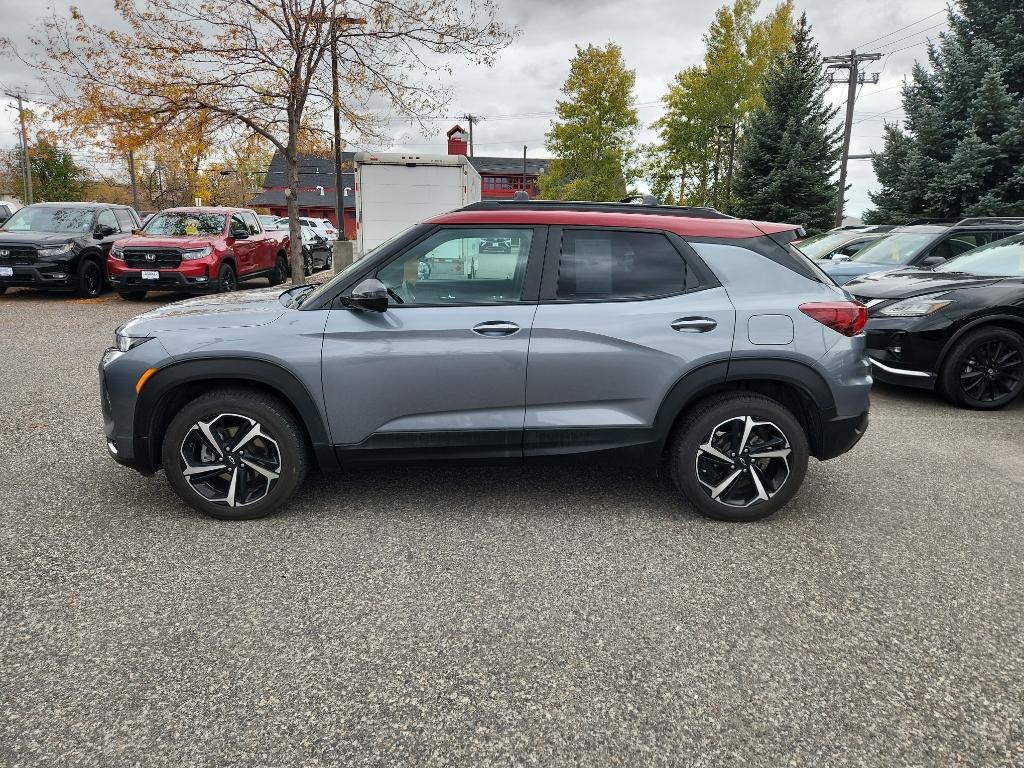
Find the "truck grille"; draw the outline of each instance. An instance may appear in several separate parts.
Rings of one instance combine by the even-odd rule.
[[[160,269],[177,268],[181,261],[181,253],[178,249],[156,248],[126,248],[123,253],[126,266],[139,269]]]
[[[0,264],[5,265],[25,265],[34,264],[37,259],[36,249],[25,246],[8,246],[0,244]]]

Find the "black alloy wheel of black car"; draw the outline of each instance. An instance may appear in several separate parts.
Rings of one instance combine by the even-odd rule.
[[[314,265],[312,253],[309,249],[304,249],[303,252],[304,275],[308,277],[312,275],[314,270]]]
[[[278,255],[272,272],[268,279],[271,286],[279,285],[285,282],[288,277],[287,261],[283,255]]]
[[[1005,328],[989,326],[967,334],[949,353],[941,374],[941,387],[944,392],[955,404],[972,409],[985,410],[1001,408],[1009,403],[1024,391],[1024,339],[1018,334]]]
[[[75,292],[77,296],[85,298],[94,298],[99,296],[102,291],[104,283],[103,270],[96,261],[87,258],[82,260],[78,268],[77,283]]]
[[[234,292],[237,288],[237,278],[233,267],[229,264],[222,264],[218,277],[218,288],[219,292]]]

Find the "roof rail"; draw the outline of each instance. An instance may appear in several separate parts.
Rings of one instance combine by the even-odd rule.
[[[898,226],[928,225],[926,224],[949,225],[954,225],[957,223],[955,220],[947,218],[919,218],[907,222]]]
[[[486,200],[465,206],[460,210],[475,211],[524,210],[540,210],[642,214],[711,219],[730,219],[735,218],[710,207],[691,207],[625,202],[602,202],[512,199],[510,200]]]
[[[962,226],[982,224],[1024,224],[1024,217],[970,217],[957,222],[957,226]]]

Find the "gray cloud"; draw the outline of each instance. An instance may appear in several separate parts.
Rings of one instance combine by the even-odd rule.
[[[486,118],[474,130],[478,154],[519,155],[525,143],[532,155],[544,155],[543,139],[576,45],[620,43],[629,66],[636,70],[641,119],[647,126],[660,115],[659,99],[676,72],[703,59],[702,37],[722,0],[677,1],[669,0],[520,0],[503,5],[504,20],[519,27],[522,33],[490,69],[452,61],[452,100],[423,136],[418,126],[395,122],[390,127],[395,149],[425,152],[444,152],[444,132],[454,121],[450,117],[469,111]],[[890,53],[868,71],[881,71],[880,84],[863,86],[858,101],[850,152],[858,154],[880,149],[883,120],[900,118],[900,85],[916,60],[925,58],[925,40],[941,31],[944,15],[939,14],[899,32],[895,31],[944,8],[934,0],[907,0],[899,4],[881,0],[865,0],[858,4],[840,4],[824,0],[810,0],[796,10],[806,10],[823,54],[838,54],[854,48]],[[870,205],[866,192],[876,184],[868,161],[851,161],[848,211],[858,214]],[[9,36],[25,38],[33,20],[15,0],[0,0],[0,26]],[[41,88],[31,72],[18,61],[0,61],[0,83],[6,88],[21,88],[36,94]],[[111,0],[76,0],[76,4],[91,18],[114,17]],[[16,142],[9,100],[5,100],[6,108],[0,122],[0,145],[11,146]],[[834,86],[829,96],[837,106],[845,101],[846,86]],[[647,141],[654,136],[646,129],[640,137]],[[72,3],[60,0],[58,12]],[[765,1],[762,13],[772,6]]]

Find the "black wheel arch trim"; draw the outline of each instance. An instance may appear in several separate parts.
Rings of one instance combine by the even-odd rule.
[[[260,358],[231,356],[212,358],[191,358],[176,360],[161,368],[147,381],[136,403],[133,428],[136,460],[152,470],[159,466],[160,446],[150,439],[166,406],[168,397],[176,388],[206,380],[235,381],[242,383],[255,383],[274,391],[293,408],[303,423],[322,471],[333,471],[339,469],[327,425],[308,389],[289,371],[277,363]]]
[[[958,341],[969,332],[987,324],[995,324],[1008,321],[1013,323],[1019,327],[1019,331],[1024,337],[1024,314],[1004,313],[985,315],[970,320],[950,336],[943,346],[936,360],[934,373],[940,373],[949,354]],[[997,324],[995,327],[1004,327]]]

